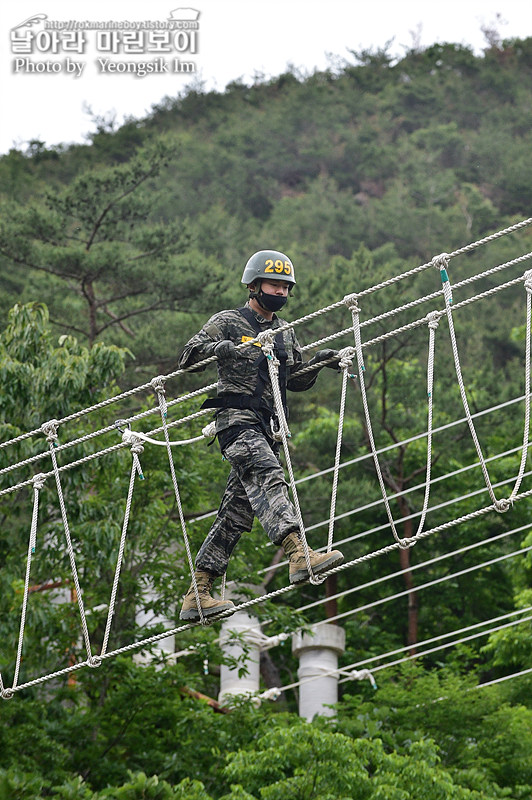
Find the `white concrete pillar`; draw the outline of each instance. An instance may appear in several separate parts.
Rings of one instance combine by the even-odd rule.
[[[295,633],[292,638],[292,652],[301,659],[298,671],[299,689],[299,715],[310,721],[317,714],[325,716],[335,716],[334,709],[327,707],[338,702],[338,675],[334,674],[338,667],[338,656],[345,651],[345,632],[343,628],[329,623],[314,626],[309,633]]]
[[[157,625],[162,625],[170,630],[175,625],[163,615],[155,613],[149,606],[151,602],[157,600],[157,595],[152,587],[148,587],[143,594],[143,602],[141,606],[137,606],[135,616],[136,624],[143,629],[143,638],[147,638],[154,632],[149,630]],[[150,646],[164,654],[173,654],[175,649],[175,634],[160,640]],[[152,662],[152,657],[146,652],[139,651],[134,653],[134,660],[140,664]]]
[[[234,667],[222,664],[220,674],[220,690],[218,699],[223,705],[229,702],[234,695],[252,695],[258,692],[260,687],[260,652],[261,630],[259,621],[245,611],[237,611],[233,615],[222,621],[220,636],[220,645],[224,654],[235,659],[239,659],[239,663]],[[243,638],[243,642],[230,636],[232,631]],[[244,665],[248,674],[239,676],[239,671]]]

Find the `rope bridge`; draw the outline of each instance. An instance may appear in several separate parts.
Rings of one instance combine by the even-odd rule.
[[[312,477],[295,480],[288,444],[291,435],[283,408],[278,379],[279,362],[276,357],[271,332],[267,331],[247,342],[237,345],[238,349],[258,343],[266,354],[289,480],[311,583],[318,585],[331,575],[398,550],[411,548],[420,540],[492,512],[504,513],[516,502],[532,496],[532,490],[521,491],[529,445],[530,407],[530,363],[532,303],[532,271],[453,304],[453,292],[481,279],[531,260],[530,252],[452,285],[449,276],[449,265],[452,259],[532,224],[529,218],[450,253],[442,253],[428,262],[281,326],[276,333],[311,321],[335,309],[347,308],[351,316],[351,324],[303,347],[304,352],[349,334],[354,336],[354,345],[340,349],[339,367],[342,377],[334,467],[323,472],[332,472],[332,486],[326,551],[332,550],[340,469],[350,462],[340,463],[348,381],[358,380],[370,453],[379,484],[392,538],[389,544],[335,567],[318,578],[312,573],[303,517],[298,497],[297,484]],[[33,491],[33,505],[27,552],[23,601],[12,686],[7,686],[0,673],[0,697],[8,700],[17,692],[69,674],[85,667],[97,668],[107,659],[149,646],[170,636],[207,623],[201,611],[192,555],[172,451],[173,447],[193,444],[213,435],[212,424],[205,427],[201,436],[180,440],[171,440],[171,430],[213,412],[208,409],[197,411],[172,421],[168,420],[168,409],[217,389],[214,383],[172,399],[167,398],[166,383],[188,371],[180,369],[60,419],[46,421],[39,427],[0,444],[0,451],[34,437],[41,443],[43,434],[49,449],[0,469],[0,476],[6,476],[23,467],[39,468],[44,461],[50,468],[0,490],[0,498],[29,486]],[[136,481],[144,479],[140,458],[146,446],[166,446],[170,473],[184,546],[200,615],[198,622],[184,624],[113,650],[109,645]],[[489,459],[484,457],[475,426],[475,415],[470,411],[463,378],[454,325],[454,312],[472,303],[519,284],[524,286],[526,297],[525,408],[524,429],[519,470],[508,495],[498,499],[488,469]],[[423,501],[416,533],[408,538],[400,538],[390,506],[379,458],[380,452],[376,447],[365,382],[364,350],[423,325],[428,328],[427,387],[427,432],[427,447]],[[91,641],[62,483],[62,473],[129,447],[132,461],[121,533],[102,644],[97,653]],[[79,615],[81,634],[86,655],[83,660],[25,682],[20,682],[32,560],[36,548],[40,494],[47,480],[54,479]],[[455,371],[465,416],[490,502],[481,508],[425,530],[430,497],[433,429],[433,388],[436,333],[440,322],[447,319]],[[439,270],[441,287],[436,291],[367,320],[360,320],[364,298],[430,268]],[[157,405],[65,443],[59,443],[59,431],[71,422],[147,391],[155,392]],[[444,305],[420,318],[366,341],[361,337],[364,328],[434,300]],[[121,441],[78,459],[59,465],[58,457],[73,447],[109,434],[116,436],[120,431]],[[235,607],[244,610],[281,596],[298,587],[289,585],[243,602]],[[133,429],[133,425],[158,412],[161,423],[146,434]],[[194,365],[194,370],[215,363],[216,355]],[[216,622],[233,613],[232,609],[216,617]],[[162,433],[165,441],[152,438]]]

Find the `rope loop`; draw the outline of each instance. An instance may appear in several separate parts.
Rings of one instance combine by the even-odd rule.
[[[2,699],[7,700],[12,699],[15,693],[14,693],[13,689],[9,688],[6,688],[1,691],[0,690],[0,695]]]
[[[427,314],[426,318],[429,329],[434,330],[438,329],[439,323],[439,319],[441,315],[439,311],[432,311]]]
[[[92,668],[96,668],[100,667],[102,663],[102,659],[100,656],[96,655],[91,655],[87,660],[87,665]]]
[[[506,498],[504,498],[495,501],[493,505],[495,510],[499,513],[504,513],[508,511],[513,504],[511,500]]]
[[[52,419],[41,425],[41,432],[45,435],[46,439],[49,444],[56,444],[58,437],[57,431],[59,424],[58,420]]]
[[[532,270],[531,270],[524,272],[524,287],[528,294],[532,294]]]

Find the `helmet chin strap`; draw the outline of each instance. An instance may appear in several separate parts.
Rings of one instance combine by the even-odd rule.
[[[249,299],[256,299],[259,303],[260,305],[260,302],[258,298],[258,293],[260,292],[261,284],[260,280],[256,280],[253,284],[250,284],[249,291]],[[253,286],[255,288],[250,288]],[[257,286],[258,284],[258,288],[257,290]]]

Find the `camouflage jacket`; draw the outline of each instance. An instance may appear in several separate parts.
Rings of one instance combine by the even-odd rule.
[[[187,368],[213,355],[215,346],[223,340],[231,340],[235,345],[257,336],[250,324],[238,310],[239,309],[220,311],[212,316],[199,332],[188,341],[179,358],[179,368]],[[218,396],[226,394],[239,394],[251,396],[257,384],[258,376],[257,358],[260,354],[259,345],[255,344],[238,350],[237,358],[232,360],[218,360]],[[293,330],[289,329],[282,332],[285,349],[287,354],[286,369],[286,388],[292,391],[305,391],[313,386],[317,377],[317,370],[298,375],[303,365],[301,349]],[[251,425],[264,424],[257,411],[249,409],[224,408],[216,412],[216,427],[218,433],[234,425]],[[274,314],[272,321],[268,321],[259,314],[252,311],[262,330],[277,329],[286,323]],[[274,403],[271,385],[268,380],[264,388],[262,399],[273,409]],[[206,367],[202,367],[197,371],[202,371]]]

